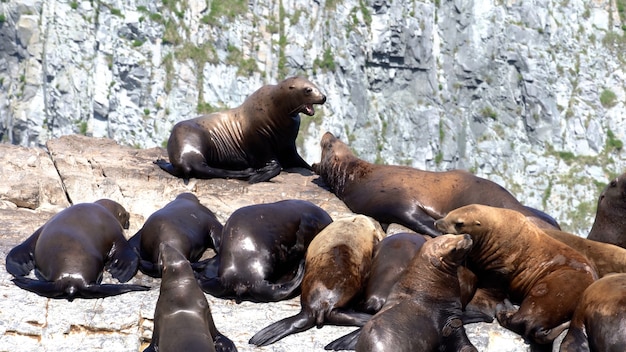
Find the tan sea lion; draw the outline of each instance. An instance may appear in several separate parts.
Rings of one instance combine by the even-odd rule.
[[[592,263],[599,277],[612,273],[626,273],[626,249],[612,244],[591,240],[566,232],[555,230],[544,229],[544,232],[550,236],[568,245],[586,256]]]
[[[159,252],[160,243],[167,243],[179,251],[191,262],[198,261],[207,248],[215,248],[214,243],[219,243],[222,229],[222,225],[213,212],[200,203],[197,197],[191,193],[181,193],[172,201],[149,216],[142,227],[134,236],[129,239],[129,243],[140,256],[139,268],[143,273],[153,277],[160,277],[161,269],[158,264]]]
[[[183,178],[186,184],[190,178],[231,178],[247,180],[251,183],[266,181],[280,173],[281,169],[298,167],[312,169],[298,154],[295,143],[300,123],[299,112],[311,116],[315,113],[313,104],[323,104],[327,98],[313,83],[302,77],[290,77],[275,85],[265,85],[246,98],[239,107],[179,122],[173,128],[167,144],[169,163],[162,159],[155,161],[158,166],[174,176]]]
[[[592,264],[584,255],[563,243],[547,235],[522,214],[513,210],[474,204],[455,209],[434,223],[439,230],[447,233],[462,234],[471,234],[474,245],[468,256],[467,266],[478,276],[478,287],[488,287],[500,295],[501,299],[507,297],[515,304],[519,304],[518,310],[507,300],[496,308],[496,318],[502,326],[519,334],[529,341],[537,349],[551,349],[553,340],[565,329],[570,318],[582,293],[597,277]]]
[[[355,312],[346,309],[352,301],[365,285],[370,268],[373,250],[376,243],[384,237],[384,233],[378,223],[371,218],[361,215],[357,215],[336,220],[319,233],[310,244],[306,254],[305,271],[301,287],[301,310],[297,315],[283,319],[264,328],[252,337],[248,343],[260,346],[269,345],[289,335],[307,330],[315,326],[320,327],[326,324],[362,326],[371,316],[370,314]]]
[[[129,281],[137,272],[139,258],[129,245],[122,230],[129,227],[129,215],[122,205],[109,199],[101,199],[91,203],[82,203],[73,205],[56,214],[21,244],[13,248],[6,257],[6,267],[8,272],[16,277],[12,281],[22,288],[48,298],[64,298],[70,301],[76,298],[101,298],[133,291],[149,290],[147,286],[124,284],[101,284],[103,271],[108,270],[114,278],[123,283]],[[38,280],[25,277],[34,268]]]
[[[587,238],[591,240],[613,244],[626,249],[626,172],[611,181],[602,192],[598,200],[595,219]]]
[[[190,351],[201,351],[236,352],[237,350],[233,342],[218,331],[215,325],[208,302],[197,282],[188,259],[176,249],[164,241],[159,246],[159,259],[160,265],[163,269],[159,297],[157,301],[154,316],[154,327],[151,343],[143,352]]]
[[[440,234],[435,228],[433,223],[450,211],[464,205],[476,203],[516,210],[528,217],[533,222],[543,228],[559,228],[556,221],[541,211],[524,206],[508,191],[494,182],[478,177],[464,170],[454,170],[443,172],[433,172],[402,166],[372,164],[356,157],[348,146],[328,132],[321,139],[322,156],[319,163],[313,165],[315,171],[330,188],[353,212],[370,216],[383,223],[399,223],[419,233],[435,236]]]
[[[594,282],[585,290],[572,318],[568,331],[560,346],[560,352],[619,352],[626,351],[626,274],[610,274]]]

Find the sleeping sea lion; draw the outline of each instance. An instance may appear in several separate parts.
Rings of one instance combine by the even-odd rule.
[[[130,291],[149,290],[146,286],[124,284],[100,284],[104,269],[108,270],[112,276],[122,282],[127,282],[136,274],[139,258],[129,245],[123,234],[123,228],[128,228],[129,214],[120,204],[108,199],[102,199],[92,203],[83,203],[74,205],[56,214],[21,244],[13,248],[6,257],[6,270],[14,276],[13,282],[20,287],[48,298],[65,298],[71,301],[75,298],[99,298],[122,294]],[[34,268],[39,280],[24,277]]]

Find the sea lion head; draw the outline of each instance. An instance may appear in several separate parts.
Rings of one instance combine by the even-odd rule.
[[[325,183],[329,185],[334,192],[341,194],[348,177],[355,177],[364,175],[369,170],[354,154],[348,146],[330,132],[326,132],[322,137],[320,142],[321,150],[321,161],[312,165],[314,172],[321,176]]]
[[[598,208],[600,208],[600,205],[604,203],[608,206],[616,208],[626,208],[626,172],[618,177],[610,181],[601,194],[598,201]]]
[[[126,209],[120,204],[112,200],[108,199],[101,199],[94,202],[94,203],[104,207],[115,216],[124,229],[129,229],[129,221],[130,215]]]
[[[175,271],[177,267],[179,267],[188,263],[188,259],[176,249],[166,242],[162,242],[159,246],[159,254],[158,261],[159,267],[161,267],[164,274],[167,272],[174,270]]]
[[[293,116],[302,113],[312,117],[315,113],[314,104],[324,104],[326,100],[326,97],[317,86],[305,78],[299,76],[295,76],[286,79],[279,84],[279,88],[287,90],[290,101],[295,105],[290,110],[289,116]]]
[[[471,237],[467,234],[460,235],[446,234],[425,242],[421,250],[422,255],[427,256],[431,264],[432,264],[436,267],[446,267],[453,271],[464,261],[472,247],[473,243]]]

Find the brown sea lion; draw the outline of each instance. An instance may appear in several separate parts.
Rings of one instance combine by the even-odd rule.
[[[290,77],[275,85],[265,85],[252,94],[238,107],[179,122],[174,126],[168,141],[167,149],[170,162],[160,159],[154,162],[167,172],[188,182],[189,178],[231,178],[247,180],[251,183],[266,181],[279,174],[282,168],[292,168],[296,167],[312,169],[298,154],[295,143],[300,123],[299,112],[311,116],[315,113],[313,104],[323,104],[326,98],[314,84],[302,77]]]
[[[591,240],[613,244],[626,249],[626,172],[611,181],[602,192],[598,200],[595,219],[587,238]]]
[[[461,287],[458,277],[458,271],[470,250],[472,245],[471,237],[467,235],[444,235],[425,242],[418,251],[393,287],[385,304],[363,328],[336,340],[325,348],[334,350],[353,349],[359,351],[461,351],[466,352],[477,351],[468,338],[463,327],[464,318]]]
[[[419,233],[435,236],[441,234],[434,228],[434,221],[442,217],[448,212],[461,206],[475,203],[507,208],[519,211],[540,227],[549,228],[559,228],[557,223],[543,212],[524,206],[508,191],[494,182],[478,177],[466,171],[456,170],[441,172],[426,171],[404,166],[380,165],[369,163],[356,157],[346,144],[328,132],[321,139],[322,156],[319,163],[313,165],[315,171],[330,188],[353,212],[370,216],[383,223],[399,223]]]
[[[440,231],[457,234],[471,234],[474,245],[469,254],[467,266],[478,276],[478,287],[488,287],[492,290],[498,290],[502,299],[507,297],[514,303],[520,305],[518,310],[507,300],[496,308],[496,318],[502,326],[523,336],[537,349],[551,349],[553,340],[566,328],[582,292],[597,278],[593,265],[584,255],[563,243],[550,237],[522,214],[513,210],[474,204],[453,210],[434,223]]]
[[[215,243],[219,244],[222,229],[222,225],[211,210],[202,205],[193,193],[181,193],[171,202],[149,216],[142,227],[133,237],[129,239],[129,243],[140,256],[139,268],[143,273],[153,277],[160,277],[161,269],[158,265],[160,243],[167,243],[176,249],[192,262],[198,261],[207,248],[215,248]]]
[[[48,298],[64,298],[70,301],[76,298],[101,298],[139,290],[149,290],[147,286],[124,284],[100,284],[104,270],[108,270],[114,278],[123,283],[129,280],[136,274],[139,258],[129,245],[124,236],[123,229],[129,226],[129,214],[120,204],[108,199],[103,199],[90,203],[83,203],[74,205],[56,214],[21,244],[13,248],[6,257],[6,267],[8,272],[15,276],[14,283],[22,288]],[[38,280],[25,277],[34,268]]]
[[[585,290],[572,318],[569,329],[560,346],[560,352],[619,352],[626,351],[626,274],[610,274],[596,281]]]
[[[372,261],[371,268],[364,294],[364,299],[363,310],[372,314],[378,312],[384,304],[393,286],[412,259],[426,241],[424,237],[418,234],[410,233],[399,233],[386,237],[376,245]]]
[[[221,298],[231,298],[239,302],[243,299],[258,302],[271,302],[285,299],[297,294],[304,272],[304,258],[307,248],[315,236],[333,220],[323,209],[308,201],[300,200],[284,200],[279,202],[253,205],[241,208],[232,213],[223,228],[221,244],[216,249],[217,255],[203,262],[204,270],[199,278],[202,289],[213,296]]]
[[[384,237],[382,229],[376,221],[363,215],[357,215],[336,220],[319,233],[310,244],[306,254],[305,271],[301,289],[301,310],[297,315],[283,319],[264,328],[252,337],[248,343],[260,346],[269,345],[289,335],[307,330],[315,326],[320,327],[326,324],[362,326],[372,315],[356,312],[345,309],[363,288],[366,282],[370,267],[374,245]]]
[[[599,277],[612,273],[626,273],[626,249],[612,244],[590,240],[573,234],[556,230],[543,229],[545,233],[575,249],[586,256],[592,263]]]
[[[225,351],[233,352],[237,351],[233,342],[218,331],[215,325],[208,302],[197,282],[188,259],[181,253],[166,242],[159,244],[159,259],[160,265],[163,269],[159,297],[157,301],[154,316],[154,327],[151,343],[143,352],[154,351],[164,352],[169,351]]]

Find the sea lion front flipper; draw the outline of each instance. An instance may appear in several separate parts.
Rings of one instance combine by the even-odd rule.
[[[357,342],[361,332],[361,328],[358,329],[341,337],[340,337],[328,344],[323,348],[326,350],[355,350]]]
[[[260,282],[249,289],[248,293],[257,300],[263,302],[274,302],[290,298],[299,288],[304,276],[305,259],[302,259],[299,264],[298,270],[293,278],[286,282],[278,284],[271,283],[266,280]]]
[[[127,282],[137,273],[139,264],[139,256],[129,245],[127,241],[124,238],[123,240],[119,240],[114,243],[113,248],[109,256],[109,260],[107,261],[105,269],[109,271],[112,276],[120,282]]]
[[[220,333],[219,333],[215,336],[214,341],[214,345],[216,352],[237,352],[237,349],[234,343],[234,342],[224,335]]]
[[[6,257],[6,270],[12,275],[17,277],[20,276],[25,276],[29,274],[31,270],[33,270],[35,266],[34,257],[35,246],[42,229],[41,227],[22,243],[10,250]]]
[[[268,326],[255,334],[249,341],[249,343],[258,346],[267,346],[289,335],[307,330],[311,328],[315,325],[315,320],[313,314],[307,314],[302,311],[294,316],[283,319]]]

